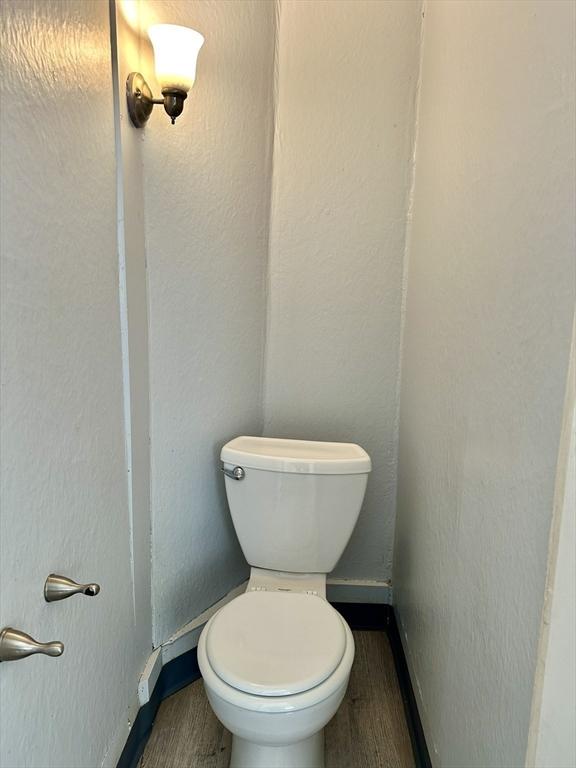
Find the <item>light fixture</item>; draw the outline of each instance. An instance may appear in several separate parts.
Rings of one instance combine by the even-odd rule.
[[[137,127],[143,127],[147,121],[155,104],[163,104],[165,110],[170,117],[173,125],[182,111],[187,94],[195,80],[197,56],[204,42],[204,37],[198,32],[188,27],[166,24],[158,24],[150,27],[148,31],[154,50],[156,75],[160,86],[163,98],[155,100],[146,81],[141,73],[132,71],[127,78],[126,87],[128,110],[132,123]]]

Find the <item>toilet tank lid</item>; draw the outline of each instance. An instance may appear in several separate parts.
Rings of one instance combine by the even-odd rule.
[[[221,450],[221,460],[225,463],[250,468],[279,472],[317,474],[363,474],[371,471],[371,461],[369,455],[358,445],[350,443],[326,442],[264,437],[240,436],[230,441]]]

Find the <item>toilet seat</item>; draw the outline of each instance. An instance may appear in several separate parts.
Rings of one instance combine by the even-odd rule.
[[[220,707],[218,703],[228,711],[242,711],[266,714],[294,713],[308,709],[312,712],[316,707],[345,691],[354,658],[355,645],[351,630],[343,619],[343,623],[346,635],[346,647],[344,655],[339,665],[329,677],[317,686],[307,691],[287,696],[262,696],[246,693],[229,685],[220,678],[213,669],[207,655],[206,640],[217,614],[207,622],[200,636],[198,646],[198,662],[207,694],[212,706]]]
[[[341,663],[347,648],[347,628],[340,616],[330,604],[318,596],[288,591],[255,591],[245,593],[232,601],[217,613],[206,628],[205,639],[206,656],[211,668],[221,681],[242,693],[265,697],[283,697],[302,693],[318,686],[330,677]]]

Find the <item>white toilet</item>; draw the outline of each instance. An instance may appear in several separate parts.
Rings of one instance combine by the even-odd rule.
[[[199,640],[198,660],[208,698],[217,717],[233,734],[231,768],[321,768],[324,764],[323,728],[336,712],[344,696],[354,656],[354,641],[347,623],[326,600],[326,576],[335,566],[352,534],[362,503],[371,466],[369,455],[358,445],[255,437],[239,437],[224,445],[221,456],[229,505],[236,533],[252,571],[246,592],[219,610],[206,625]]]

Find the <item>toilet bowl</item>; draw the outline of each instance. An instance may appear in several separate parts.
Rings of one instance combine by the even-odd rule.
[[[336,564],[350,536],[359,513],[371,467],[368,455],[358,445],[264,438],[242,437],[229,442],[221,451],[228,500],[239,542],[252,568],[246,592],[219,610],[205,626],[199,639],[198,660],[207,696],[217,718],[233,733],[231,768],[324,768],[324,727],[336,712],[346,692],[354,655],[354,639],[346,622],[326,600],[326,575]]]

